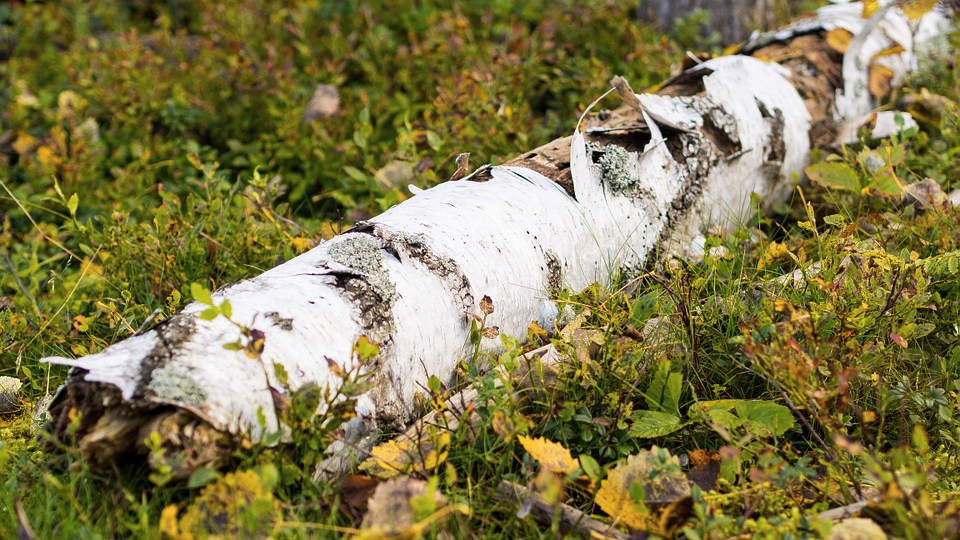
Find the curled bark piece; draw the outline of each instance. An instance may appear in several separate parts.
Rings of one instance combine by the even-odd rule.
[[[357,398],[357,417],[345,426],[339,464],[349,465],[348,452],[372,433],[405,427],[415,409],[415,395],[432,374],[448,380],[458,361],[472,351],[471,316],[480,313],[479,298],[489,295],[499,308],[487,320],[505,334],[523,335],[532,319],[548,329],[559,313],[550,296],[565,286],[574,289],[609,281],[620,270],[640,270],[665,242],[682,242],[708,224],[736,224],[750,217],[753,192],[771,205],[787,196],[806,163],[811,137],[810,97],[851,91],[844,81],[822,74],[841,73],[841,57],[825,55],[822,63],[769,63],[744,55],[708,60],[663,85],[657,94],[634,94],[633,106],[585,119],[587,130],[525,154],[503,167],[482,167],[470,176],[429,189],[272,270],[214,292],[213,303],[230,302],[230,319],[204,320],[200,315],[208,306],[195,303],[145,332],[82,359],[51,358],[46,361],[74,367],[51,408],[56,436],[77,438],[83,454],[104,465],[118,454],[142,447],[145,432],[158,430],[169,455],[186,452],[191,468],[220,459],[196,448],[217,438],[195,426],[202,424],[227,438],[260,438],[283,430],[274,404],[280,395],[310,385],[337,390],[343,383],[342,372],[371,371],[372,389]],[[354,345],[362,335],[381,347],[371,366],[354,355]],[[805,23],[804,33],[823,32],[837,24],[828,13]],[[837,118],[852,118],[873,105],[856,99]],[[894,56],[905,66],[914,66],[913,48]],[[499,342],[484,338],[482,349],[497,350]],[[287,375],[285,383],[277,374],[279,364]],[[800,39],[788,31],[783,39]]]

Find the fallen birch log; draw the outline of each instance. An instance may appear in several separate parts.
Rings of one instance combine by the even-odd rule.
[[[144,449],[144,439],[156,431],[168,455],[180,455],[175,476],[184,477],[201,464],[216,464],[227,454],[217,445],[246,436],[255,440],[283,430],[277,411],[276,397],[309,384],[336,390],[343,382],[342,372],[370,371],[373,388],[356,399],[356,418],[345,425],[342,443],[334,446],[333,469],[341,470],[370,434],[407,425],[415,409],[415,396],[432,374],[448,380],[457,363],[472,351],[471,326],[482,296],[491,296],[498,308],[488,321],[509,335],[523,335],[532,320],[549,329],[559,314],[551,296],[565,287],[578,290],[597,282],[605,285],[620,271],[639,270],[667,246],[684,244],[708,224],[735,224],[749,218],[753,192],[769,205],[787,198],[807,162],[811,142],[834,141],[842,125],[859,122],[876,106],[866,87],[871,67],[882,63],[898,78],[917,65],[915,37],[939,34],[946,19],[932,12],[913,24],[894,8],[866,22],[860,4],[840,3],[823,8],[812,18],[745,44],[743,54],[704,61],[665,82],[654,94],[634,94],[624,80],[614,81],[625,106],[588,117],[575,133],[497,167],[483,167],[465,179],[439,184],[270,271],[212,293],[212,303],[231,307],[212,321],[200,316],[209,307],[196,302],[149,330],[82,359],[49,358],[45,361],[73,367],[51,408],[54,436],[74,440],[93,466],[108,464],[121,454]],[[825,34],[840,28],[855,36],[844,56],[827,45]],[[362,365],[353,348],[362,335],[380,347],[372,365]],[[481,348],[494,351],[500,342],[484,338]],[[896,44],[904,51],[878,57]],[[288,374],[285,385],[278,377],[277,365]]]

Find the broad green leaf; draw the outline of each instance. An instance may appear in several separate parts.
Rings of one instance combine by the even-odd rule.
[[[78,195],[75,193],[73,193],[68,201],[67,206],[71,216],[75,216],[78,205]]]
[[[190,288],[192,297],[199,303],[207,305],[212,305],[213,303],[210,291],[205,287],[198,283],[191,283]]]
[[[217,318],[220,314],[220,310],[215,306],[211,306],[206,309],[200,313],[199,318],[203,320],[210,321]]]
[[[640,417],[630,428],[630,435],[641,438],[652,438],[667,435],[681,429],[684,425],[679,417],[674,415],[656,411],[650,410],[646,411],[640,411]]]
[[[368,181],[368,176],[358,169],[352,166],[347,165],[343,167],[344,172],[352,179],[362,183]]]
[[[365,336],[360,336],[354,346],[354,352],[361,361],[368,361],[373,359],[380,353],[380,349],[378,345],[372,342]]]
[[[730,399],[726,400],[706,401],[697,403],[691,407],[688,413],[691,417],[699,415],[716,424],[728,430],[735,429],[743,424],[744,420],[731,412],[735,405],[742,400],[736,400]]]
[[[188,481],[188,488],[193,489],[199,488],[205,486],[219,477],[217,470],[209,466],[205,466],[198,469],[191,474]]]
[[[220,312],[228,319],[232,319],[232,307],[228,299],[224,299],[219,306]]]
[[[867,183],[866,187],[874,189],[885,195],[898,195],[904,192],[902,185],[894,177],[889,174],[883,173],[885,174],[879,174],[874,177]]]
[[[828,188],[849,191],[856,193],[860,193],[861,186],[859,177],[855,170],[846,163],[836,162],[823,162],[812,165],[806,169],[806,173],[810,179]]]
[[[837,228],[843,229],[846,225],[846,221],[842,215],[837,214],[833,214],[824,217],[823,220],[826,223]]]
[[[600,478],[601,471],[599,463],[589,455],[585,454],[581,454],[578,459],[579,459],[580,467],[588,477],[595,480]]]
[[[756,400],[758,401],[741,401],[735,405],[736,414],[746,421],[745,426],[748,431],[758,436],[769,436],[778,437],[794,426],[794,419],[789,409],[782,405],[768,401]]]
[[[645,397],[648,407],[652,411],[661,411],[680,418],[679,403],[682,385],[682,374],[671,372],[671,363],[665,360],[662,361],[654,378],[647,390]]]

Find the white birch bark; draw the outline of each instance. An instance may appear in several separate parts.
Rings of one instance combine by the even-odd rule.
[[[696,96],[638,95],[646,125],[631,132],[641,151],[589,142],[579,130],[573,136],[569,155],[575,195],[534,170],[514,167],[488,167],[463,180],[438,185],[298,257],[260,275],[214,292],[215,303],[229,298],[235,323],[263,332],[265,346],[259,360],[223,347],[241,338],[238,326],[222,318],[207,322],[196,317],[205,307],[195,303],[147,332],[80,359],[49,358],[45,361],[74,367],[57,397],[60,416],[70,407],[88,408],[92,417],[80,443],[97,452],[120,442],[118,433],[136,433],[154,409],[171,406],[186,410],[221,432],[257,438],[280,429],[271,390],[284,392],[274,375],[273,364],[283,364],[294,389],[311,382],[327,387],[341,382],[328,366],[327,358],[350,370],[353,345],[361,335],[380,345],[374,389],[359,398],[356,418],[348,424],[346,449],[366,434],[409,422],[416,392],[424,388],[430,374],[446,379],[470,350],[471,313],[479,313],[478,300],[488,294],[498,308],[488,321],[505,333],[522,337],[532,320],[549,329],[558,314],[550,296],[563,287],[579,290],[596,282],[606,285],[619,270],[640,270],[668,238],[691,237],[706,224],[731,224],[749,219],[751,192],[771,203],[785,199],[808,160],[810,117],[785,68],[746,56],[730,56],[707,61],[686,75],[702,76],[703,91]],[[893,39],[908,39],[903,53],[889,57],[900,74],[916,64],[909,25],[895,8],[884,15],[884,32],[869,37],[863,51],[886,49]],[[855,33],[864,26],[857,3],[825,7],[816,18],[772,37],[785,41],[796,33],[841,26]],[[839,119],[861,118],[873,107],[863,79],[844,72],[848,82],[837,102]],[[483,349],[497,349],[498,340],[483,340]],[[133,427],[117,427],[120,422],[133,422]]]

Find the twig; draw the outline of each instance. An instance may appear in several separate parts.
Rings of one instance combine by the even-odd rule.
[[[20,279],[18,273],[11,260],[6,250],[3,250],[2,254],[6,264],[11,272],[20,290],[29,301],[30,301],[36,316],[40,317],[40,312],[35,299],[28,291],[27,289]]]
[[[16,198],[9,188],[0,180],[0,187],[2,187],[25,215],[42,237],[71,256],[78,261],[82,261],[83,259],[72,252],[57,241],[45,234],[43,230],[36,222],[20,201]]]
[[[20,501],[18,499],[15,503],[15,511],[18,524],[17,532],[19,540],[37,540],[37,537],[28,519],[25,511]]]
[[[153,311],[136,331],[131,336],[137,336],[143,334],[156,318],[162,313],[162,309],[158,308]]]
[[[603,538],[619,540],[627,540],[631,537],[615,529],[610,525],[591,518],[583,512],[571,506],[562,503],[550,504],[537,495],[526,488],[510,481],[502,480],[493,497],[505,501],[519,503],[530,506],[529,512],[538,523],[547,526],[552,525],[555,513],[559,513],[559,526],[561,534],[572,534],[590,538]]]
[[[863,508],[867,505],[869,501],[860,501],[847,505],[830,509],[820,513],[817,517],[821,520],[838,521],[852,517]]]

